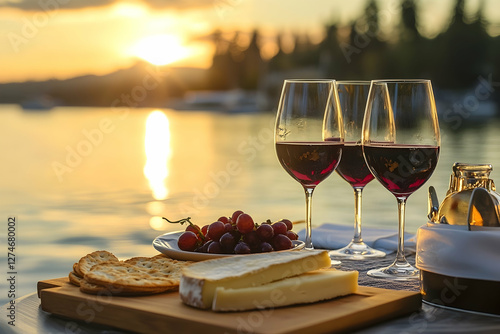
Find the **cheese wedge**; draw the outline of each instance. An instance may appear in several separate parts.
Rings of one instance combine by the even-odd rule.
[[[199,308],[207,309],[211,308],[216,288],[220,287],[227,288],[239,288],[257,286],[322,268],[327,268],[331,266],[331,261],[326,250],[302,250],[296,251],[254,254],[241,256],[234,256],[199,262],[184,268],[180,281],[179,291],[181,299],[186,304]]]
[[[256,309],[272,309],[278,307],[299,304],[316,302],[354,293],[357,289],[358,271],[318,270],[259,286],[235,289],[230,289],[219,287],[216,290],[212,308],[215,311],[242,311]]]

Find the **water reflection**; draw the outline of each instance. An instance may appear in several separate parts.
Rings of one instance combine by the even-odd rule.
[[[149,182],[153,197],[157,200],[162,200],[167,198],[168,194],[168,190],[166,186],[165,181],[169,173],[168,164],[171,156],[170,135],[169,122],[167,116],[159,110],[155,110],[147,117],[146,124],[145,144],[146,162],[144,169],[144,174]]]
[[[166,180],[169,174],[169,164],[171,156],[171,135],[169,125],[169,121],[166,115],[159,110],[155,110],[148,115],[146,122],[145,145],[146,163],[143,170],[144,174],[148,181],[154,199],[158,201],[164,200],[168,197],[169,191],[166,185]],[[161,218],[162,217],[154,216],[150,219],[150,227],[156,230],[161,230],[165,227]],[[157,215],[159,210],[152,210],[151,214]]]
[[[159,231],[163,231],[167,229],[167,225],[168,223],[161,217],[165,211],[166,210],[165,205],[163,202],[159,201],[152,201],[146,204],[146,211],[152,216],[149,220],[149,224],[152,229]]]
[[[162,231],[166,229],[166,222],[162,217],[158,216],[154,216],[150,218],[149,223],[151,228],[158,231]]]

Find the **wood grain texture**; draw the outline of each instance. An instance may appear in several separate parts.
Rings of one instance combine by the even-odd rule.
[[[360,328],[417,311],[421,306],[421,295],[416,292],[391,290],[369,287],[360,287],[356,294],[318,303],[273,309],[242,312],[220,313],[192,308],[183,304],[180,300],[178,293],[168,293],[150,296],[134,297],[118,297],[106,295],[88,295],[80,292],[78,288],[68,283],[68,278],[40,281],[38,286],[42,309],[53,314],[90,323],[96,323],[133,331],[140,333],[202,333],[207,334],[236,333],[277,334],[292,333],[303,334],[345,332]]]

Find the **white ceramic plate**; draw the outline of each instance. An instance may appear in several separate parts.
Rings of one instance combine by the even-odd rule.
[[[181,260],[195,261],[199,261],[223,257],[234,256],[243,256],[245,255],[225,254],[217,254],[203,253],[183,251],[178,248],[177,243],[178,237],[185,231],[178,231],[176,232],[172,232],[161,235],[155,238],[153,242],[153,247],[160,252],[174,259]],[[297,240],[293,241],[294,248],[287,250],[281,251],[279,252],[299,250],[305,247],[304,242]]]

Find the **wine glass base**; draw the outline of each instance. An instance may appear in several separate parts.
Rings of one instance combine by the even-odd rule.
[[[376,269],[371,270],[367,272],[367,275],[372,277],[393,280],[405,281],[419,279],[419,270],[406,262],[400,263],[395,262],[387,267]]]
[[[386,253],[372,248],[367,245],[363,242],[355,242],[351,241],[346,247],[336,250],[329,251],[330,258],[337,258],[353,260],[362,260],[372,258],[381,258],[386,256]]]
[[[337,267],[341,266],[342,262],[338,260],[331,259],[331,266],[333,267]]]

